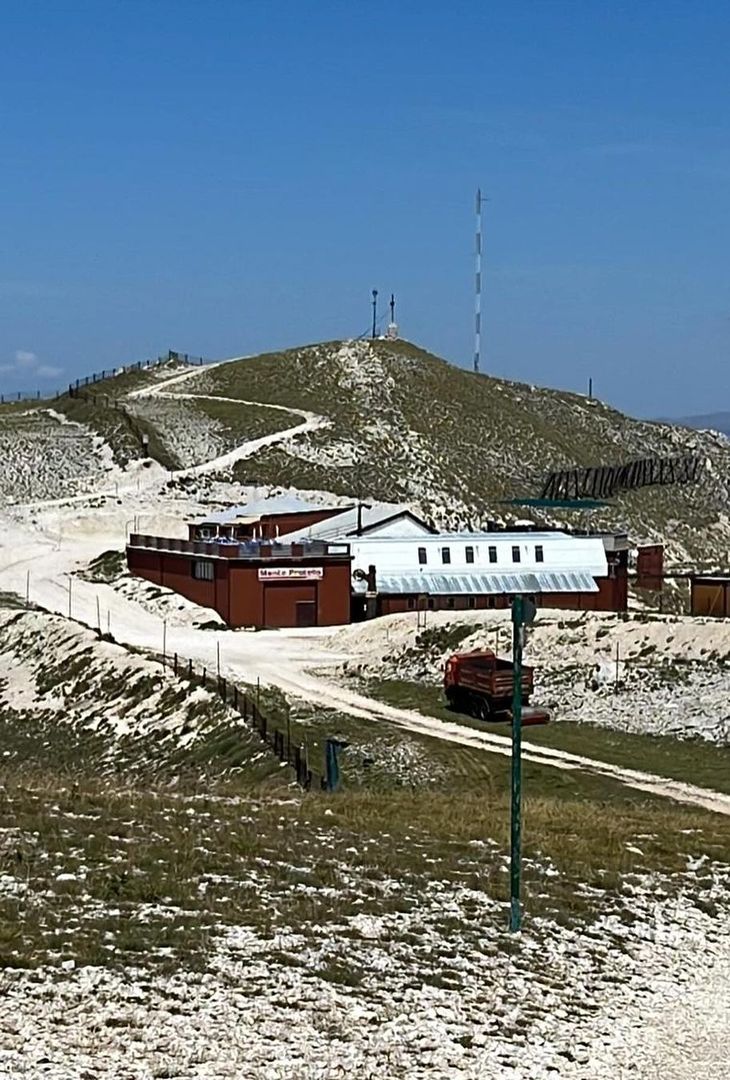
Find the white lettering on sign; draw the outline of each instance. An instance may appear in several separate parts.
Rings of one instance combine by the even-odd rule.
[[[319,580],[323,579],[324,571],[323,567],[263,567],[258,569],[258,579],[263,581],[290,580]]]

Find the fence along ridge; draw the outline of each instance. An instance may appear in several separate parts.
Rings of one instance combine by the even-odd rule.
[[[166,355],[161,355],[156,358],[140,361],[110,369],[106,369],[75,380],[60,389],[45,391],[38,390],[30,391],[17,391],[10,394],[0,394],[0,404],[25,401],[51,400],[56,401],[65,395],[74,396],[73,392],[121,374],[153,368],[169,362],[178,362],[194,366],[201,366],[210,362],[201,356],[196,356],[169,349]]]
[[[260,706],[259,702],[247,691],[240,690],[236,684],[217,674],[209,673],[206,667],[197,668],[193,661],[175,653],[171,656],[161,656],[163,667],[171,667],[175,675],[185,677],[191,685],[196,684],[217,694],[226,705],[234,709],[279,759],[293,769],[297,783],[305,790],[333,790],[332,778],[311,768],[307,748],[303,745],[292,745],[290,733],[272,722]]]

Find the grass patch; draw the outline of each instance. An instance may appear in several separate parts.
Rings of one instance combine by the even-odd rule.
[[[702,739],[682,740],[667,736],[656,736],[619,732],[593,724],[554,720],[544,727],[533,727],[525,731],[524,740],[535,745],[551,747],[611,764],[648,772],[730,794],[730,748],[717,746]],[[487,724],[451,710],[446,706],[440,687],[398,680],[379,680],[367,682],[367,692],[377,699],[398,707],[413,709],[449,722],[457,722],[476,729],[509,736],[509,726],[504,723]]]

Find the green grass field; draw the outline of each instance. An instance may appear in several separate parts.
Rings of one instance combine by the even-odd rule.
[[[614,731],[597,725],[554,720],[547,725],[531,727],[525,730],[525,740],[539,746],[546,746],[627,768],[637,769],[730,794],[730,749],[712,744],[700,739],[682,740],[666,736],[643,735]],[[456,722],[475,729],[509,736],[509,725],[503,722],[485,723],[448,709],[439,686],[395,680],[371,680],[365,686],[371,696],[394,706],[413,709],[452,723]]]

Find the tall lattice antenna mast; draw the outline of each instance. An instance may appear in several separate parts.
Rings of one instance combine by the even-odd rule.
[[[479,187],[476,194],[476,208],[475,289],[475,342],[473,368],[475,372],[479,373],[480,367],[481,337],[481,265],[482,243],[482,195]]]

